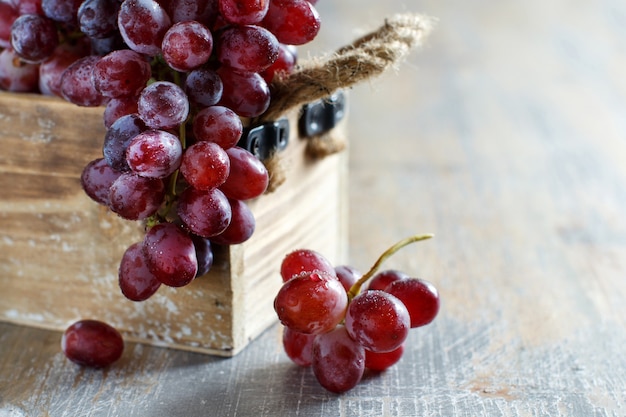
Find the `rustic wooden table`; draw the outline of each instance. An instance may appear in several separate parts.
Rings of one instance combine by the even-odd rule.
[[[105,372],[81,369],[68,363],[60,351],[58,333],[0,324],[0,416],[581,416],[626,416],[626,76],[626,2],[618,0],[434,1],[319,1],[324,28],[312,51],[328,51],[379,25],[384,17],[400,11],[420,12],[440,18],[427,46],[394,72],[353,90],[351,95],[350,146],[350,256],[353,266],[366,270],[381,250],[409,233],[435,232],[436,238],[404,250],[387,264],[431,280],[441,289],[442,311],[433,325],[412,331],[403,361],[380,376],[369,376],[351,392],[336,396],[321,389],[309,371],[292,365],[281,351],[279,326],[272,327],[235,358],[227,359],[131,344],[120,362]]]

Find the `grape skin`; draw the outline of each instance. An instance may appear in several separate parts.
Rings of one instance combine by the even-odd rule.
[[[118,281],[122,294],[129,300],[138,302],[147,300],[160,288],[161,283],[150,270],[147,265],[147,261],[143,249],[143,242],[137,242],[127,248],[121,259],[118,274]]]
[[[107,367],[117,361],[122,355],[124,348],[124,342],[119,332],[111,326],[103,322],[95,320],[82,320],[74,323],[65,330],[61,339],[61,348],[67,358],[73,362],[82,366],[97,368]]]
[[[127,220],[140,220],[145,219],[156,213],[163,201],[165,194],[165,189],[162,179],[142,177],[138,175],[129,173],[123,173],[112,183],[109,193],[109,206],[111,210]]]
[[[25,61],[31,63],[39,63],[51,56],[59,42],[57,31],[53,22],[49,19],[40,15],[30,14],[24,14],[17,18],[13,23],[11,31],[11,45],[17,54]]]
[[[215,236],[221,233],[227,228],[231,221],[232,213],[230,205],[226,196],[218,189],[212,189],[207,191],[197,190],[192,187],[188,187],[179,197],[179,201],[177,212],[181,220],[188,229],[195,234],[207,238]]]
[[[170,67],[178,71],[187,72],[199,67],[207,62],[210,58],[213,47],[213,38],[210,30],[200,23],[193,21],[183,21],[175,24],[165,33],[162,44],[162,53],[163,57]]]
[[[220,186],[220,190],[224,192],[227,197],[239,200],[248,200],[259,196],[264,193],[267,188],[269,181],[269,176],[267,170],[261,161],[248,151],[239,147],[235,147],[225,150],[230,160],[230,174],[224,183]]]
[[[319,383],[326,389],[335,393],[341,393],[349,390],[356,386],[362,378],[365,368],[365,349],[350,337],[344,326],[340,326],[328,333],[317,335],[314,340],[312,346],[312,369]]]
[[[128,46],[136,52],[150,56],[155,56],[161,53],[161,44],[166,32],[172,23],[170,18],[162,7],[155,0],[124,0],[120,7],[118,15],[118,26],[120,34]]]
[[[274,301],[274,308],[281,323],[295,331],[307,334],[320,334],[328,332],[335,328],[344,318],[348,302],[347,295],[343,287],[336,277],[319,271],[305,272],[291,279],[283,284]]]
[[[200,110],[196,115],[193,121],[192,127],[195,138],[200,141],[207,141],[216,143],[224,149],[234,148],[242,134],[243,130],[242,122],[235,112],[228,108],[223,106],[212,106]]]
[[[161,283],[173,287],[181,287],[187,285],[196,277],[198,268],[195,247],[191,238],[177,226],[171,223],[162,223],[153,227],[146,233],[143,243],[143,249],[146,259],[148,268]]]
[[[176,128],[187,119],[189,112],[189,102],[187,96],[180,86],[168,81],[158,81],[149,85],[141,92],[138,102],[138,114],[148,127],[155,129],[169,129]]]
[[[179,168],[182,157],[182,149],[180,141],[177,136],[162,130],[147,130],[134,137],[130,142],[126,151],[126,159],[129,166],[133,172],[144,177],[159,178],[166,178]]]
[[[440,301],[438,292],[434,285],[427,281],[415,278],[408,278],[406,279],[393,282],[386,287],[385,291],[397,297],[407,307],[411,320],[411,328],[421,327],[432,322],[438,313],[440,306]]]
[[[299,333],[293,330],[288,327],[284,327],[283,330],[282,341],[284,350],[288,357],[296,364],[303,367],[311,366],[312,361],[312,349],[313,341],[317,335]]]
[[[283,282],[287,282],[293,277],[301,274],[305,272],[321,271],[332,276],[332,275],[336,275],[335,269],[327,258],[320,253],[310,249],[299,249],[291,252],[286,255],[281,263],[280,272]]]
[[[275,36],[270,31],[258,26],[247,25],[243,26],[233,26],[226,29],[220,33],[217,44],[217,59],[223,64],[238,70],[258,73],[263,71],[275,62],[279,54],[279,44]]]
[[[103,57],[95,63],[93,70],[94,87],[104,96],[114,98],[122,97],[137,96],[143,89],[151,76],[151,68],[149,62],[141,55],[131,50],[116,50]]]
[[[224,245],[231,245],[243,243],[249,239],[254,232],[256,224],[255,217],[245,202],[238,200],[228,199],[231,209],[231,221],[227,228],[221,233],[212,238],[213,242]]]
[[[109,166],[104,158],[98,158],[88,163],[83,170],[81,176],[81,184],[86,194],[93,200],[100,204],[107,206],[109,205],[109,194],[111,186],[121,174],[121,173],[114,170]]]

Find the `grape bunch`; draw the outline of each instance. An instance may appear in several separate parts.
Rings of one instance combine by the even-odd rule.
[[[209,271],[213,261],[212,245],[233,245],[246,241],[255,231],[255,219],[246,202],[263,194],[268,186],[268,172],[262,161],[249,151],[237,145],[248,125],[265,112],[271,101],[270,83],[279,72],[290,72],[296,64],[298,46],[312,41],[320,29],[320,18],[311,0],[0,0],[0,74],[0,89],[55,95],[79,106],[102,106],[105,133],[102,157],[87,163],[81,175],[82,188],[90,198],[128,221],[143,221],[147,227],[144,239],[128,247],[120,260],[119,283],[122,293],[132,301],[144,301],[162,286],[181,287]]]
[[[327,390],[338,393],[348,391],[359,383],[366,369],[373,371],[383,371],[398,362],[402,356],[409,329],[427,325],[433,321],[439,311],[440,301],[438,292],[434,285],[422,279],[412,278],[400,271],[393,269],[377,272],[383,261],[408,244],[433,237],[429,234],[412,236],[399,242],[384,252],[371,269],[363,276],[354,268],[344,265],[335,267],[320,253],[307,249],[302,249],[291,252],[282,261],[280,272],[284,282],[274,301],[274,308],[280,321],[284,325],[282,342],[285,352],[290,359],[298,365],[311,368],[319,383]],[[367,288],[361,292],[361,287],[367,283]]]

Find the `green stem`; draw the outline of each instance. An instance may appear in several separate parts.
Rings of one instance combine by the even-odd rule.
[[[383,262],[404,247],[412,243],[433,238],[434,234],[426,234],[414,235],[399,241],[384,252],[380,256],[374,264],[350,289],[348,296],[349,300],[352,300],[360,292],[362,285],[370,279],[377,271]]]

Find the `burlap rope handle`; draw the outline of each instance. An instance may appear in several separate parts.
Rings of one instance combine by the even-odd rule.
[[[340,89],[345,89],[365,80],[378,76],[388,69],[398,65],[414,47],[420,46],[432,30],[435,22],[433,18],[417,14],[405,13],[388,18],[380,28],[356,40],[351,44],[341,48],[325,59],[318,59],[307,62],[288,75],[274,79],[271,84],[272,100],[268,109],[257,121],[259,123],[276,120],[292,109],[317,100],[327,98]],[[343,150],[347,144],[345,139],[332,131],[320,137],[310,138],[307,147],[307,153],[313,157],[322,157]],[[264,161],[270,173],[269,193],[277,188],[284,180],[286,174],[281,167],[279,155],[276,154]]]

